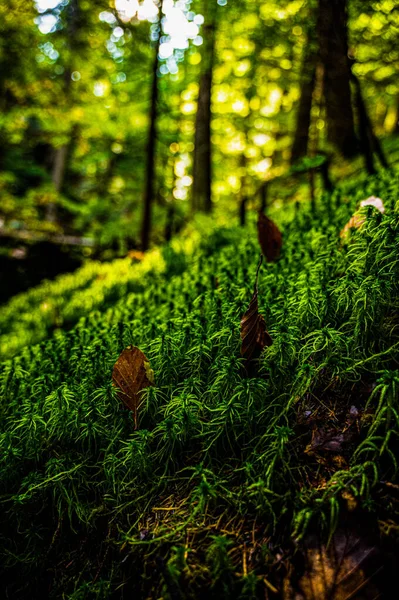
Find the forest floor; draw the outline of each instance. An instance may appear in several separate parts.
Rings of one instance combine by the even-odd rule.
[[[105,264],[90,262],[72,274],[39,285],[0,308],[1,345],[0,386],[0,538],[2,598],[167,598],[388,598],[397,554],[399,523],[398,437],[399,431],[399,171],[388,170],[371,177],[349,177],[331,193],[318,198],[315,212],[306,202],[272,212],[284,238],[280,258],[260,266],[258,305],[273,343],[263,351],[257,371],[248,377],[240,351],[240,320],[251,300],[260,250],[253,218],[246,227],[209,227],[208,220],[200,221],[166,246]],[[121,352],[131,344],[143,350],[154,373],[155,384],[145,389],[135,425],[133,412],[124,407],[112,382],[112,371]],[[384,213],[369,205],[361,209],[362,226],[339,235],[362,201],[371,195],[383,199]]]

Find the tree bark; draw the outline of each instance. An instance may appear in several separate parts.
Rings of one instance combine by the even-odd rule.
[[[63,186],[66,164],[66,160],[68,152],[68,145],[63,145],[55,150],[53,166],[52,173],[52,181],[56,191],[60,193]],[[46,213],[45,217],[47,221],[51,222],[55,222],[57,217],[57,211],[55,203],[49,203],[46,207]]]
[[[157,120],[158,114],[158,101],[159,93],[158,76],[159,52],[162,27],[161,20],[162,16],[163,0],[161,0],[159,6],[158,17],[159,31],[154,50],[152,69],[152,78],[150,108],[150,117],[147,146],[147,157],[145,179],[144,197],[143,202],[144,203],[141,234],[141,247],[144,252],[149,248],[152,221],[152,208],[154,192],[155,165],[156,151]]]
[[[165,234],[164,232],[165,241],[168,242],[172,239],[174,226],[175,207],[174,204],[170,204],[168,207],[167,211],[165,227]]]
[[[311,32],[315,30],[310,29],[308,34],[307,47],[304,55],[301,76],[301,92],[298,109],[295,134],[291,156],[291,164],[293,164],[306,155],[308,150],[309,132],[311,121],[311,113],[313,93],[316,79],[316,72],[318,53],[315,40]]]
[[[372,123],[368,113],[366,105],[363,96],[360,82],[356,75],[352,72],[351,77],[355,87],[355,96],[359,122],[359,134],[361,145],[361,149],[364,155],[366,168],[369,174],[373,174],[376,173],[373,156],[373,152],[375,152],[383,168],[388,168],[389,166],[378,137],[375,135]]]
[[[269,183],[270,182],[266,181],[261,185],[259,192],[260,196],[260,205],[259,210],[262,214],[266,214],[265,213],[267,206],[268,199]]]
[[[365,106],[361,92],[360,84],[357,78],[358,77],[352,76],[355,86],[355,95],[359,126],[359,136],[361,145],[361,149],[364,157],[366,170],[370,174],[376,174],[376,169],[374,163],[372,146],[368,123],[368,118]]]
[[[203,45],[202,64],[199,88],[198,105],[196,116],[193,170],[192,211],[202,211],[210,213],[212,209],[211,181],[212,177],[211,134],[211,98],[215,41],[215,3],[210,0],[205,0],[204,11],[205,23],[203,29],[204,44]]]
[[[241,226],[245,226],[246,222],[246,211],[248,200],[247,173],[246,175],[247,164],[247,160],[244,151],[240,158],[240,167],[242,171],[241,176],[241,181],[239,209],[239,221]],[[246,133],[246,142],[247,140],[247,131]]]
[[[347,0],[319,0],[318,32],[319,38],[320,58],[324,67],[324,90],[326,109],[328,139],[345,157],[352,157],[359,150],[355,132],[354,119],[351,101],[350,78],[350,68],[348,58],[347,25]]]
[[[320,166],[320,172],[323,183],[324,188],[327,192],[331,193],[333,191],[334,187],[334,186],[331,180],[329,172],[329,165],[330,161],[328,157],[327,157],[325,162]]]
[[[65,25],[66,33],[67,51],[69,55],[69,60],[64,75],[64,97],[69,105],[73,104],[71,85],[71,76],[74,69],[72,62],[77,43],[77,38],[80,26],[79,0],[71,0],[66,8],[66,18]],[[55,189],[58,193],[62,193],[69,160],[72,154],[76,133],[76,125],[71,130],[71,136],[69,142],[60,147],[55,149],[51,176]],[[49,203],[46,207],[45,219],[51,222],[55,222],[57,218],[57,207],[55,203]]]
[[[65,182],[76,141],[78,129],[76,124],[72,127],[69,142],[55,149],[51,174],[52,182],[58,194],[64,193]],[[56,205],[53,203],[49,203],[46,208],[46,221],[55,222],[57,216]]]

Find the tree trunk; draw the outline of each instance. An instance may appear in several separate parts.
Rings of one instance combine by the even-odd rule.
[[[329,172],[329,162],[330,164],[329,158],[326,158],[326,160],[320,167],[320,171],[323,183],[324,188],[327,192],[331,193],[333,191],[334,187],[334,186],[331,180]]]
[[[261,185],[260,190],[260,206],[259,211],[263,214],[265,213],[267,206],[268,195],[269,187],[269,183],[270,182],[266,181]]]
[[[211,181],[212,177],[211,154],[211,98],[215,41],[215,12],[214,1],[211,5],[212,0],[205,0],[204,10],[205,22],[203,29],[204,42],[203,46],[202,63],[195,128],[195,140],[193,168],[192,211],[211,212],[212,208]]]
[[[376,171],[373,158],[373,152],[375,152],[379,159],[381,164],[384,168],[388,168],[389,166],[378,137],[374,133],[372,122],[371,122],[363,96],[360,82],[356,75],[352,72],[351,77],[355,87],[355,94],[359,123],[359,135],[361,144],[361,148],[364,155],[366,167],[369,174],[374,174]]]
[[[173,196],[173,190],[175,186],[176,178],[175,168],[178,157],[178,153],[171,159],[171,164],[172,184],[170,192],[170,198],[167,207],[165,227],[164,235],[166,243],[172,239],[174,232],[174,219],[176,211],[175,204],[175,200]]]
[[[64,193],[65,182],[76,141],[78,128],[76,124],[72,127],[69,142],[55,149],[51,174],[52,182],[58,194]],[[46,213],[45,217],[47,221],[55,222],[57,214],[55,203],[49,203],[46,208]]]
[[[247,161],[244,151],[240,158],[240,166],[242,171],[241,176],[240,200],[239,205],[239,221],[241,226],[245,226],[246,222],[246,211],[248,200],[247,176],[246,171],[247,165]],[[246,142],[247,140],[247,134],[246,136]]]
[[[113,140],[110,140],[108,151],[109,153],[109,157],[106,168],[102,176],[98,178],[98,184],[97,188],[99,194],[101,194],[108,191],[109,186],[114,174],[117,163],[123,154],[115,154],[112,150]]]
[[[55,150],[54,160],[53,164],[52,175],[52,181],[56,191],[59,193],[61,192],[63,185],[66,166],[66,162],[68,151],[68,145],[65,144]],[[47,221],[51,222],[55,222],[57,214],[56,205],[53,203],[49,203],[46,207],[46,213],[45,217]]]
[[[143,200],[144,206],[141,233],[141,250],[146,251],[149,247],[152,220],[152,208],[154,192],[155,165],[156,151],[157,119],[158,115],[158,98],[159,94],[158,77],[159,52],[162,29],[161,18],[162,18],[163,0],[161,0],[159,6],[158,17],[159,31],[154,50],[152,70],[152,81],[150,107],[150,117],[147,146],[147,156],[145,178],[144,200]]]
[[[360,87],[360,84],[357,78],[353,74],[353,78],[355,85],[356,92],[355,93],[356,105],[358,114],[359,128],[359,136],[361,145],[361,149],[364,157],[366,170],[370,174],[376,174],[376,169],[374,163],[371,139],[369,133],[368,118]]]
[[[165,229],[164,238],[165,236],[165,241],[168,242],[172,239],[174,226],[175,207],[174,204],[172,204],[168,206],[166,218]]]
[[[74,69],[72,64],[80,22],[79,4],[78,0],[71,0],[67,7],[65,27],[66,31],[67,52],[69,53],[69,58],[67,66],[64,73],[64,96],[68,105],[73,105],[71,89],[71,76]],[[57,193],[62,193],[69,160],[72,154],[73,146],[75,142],[76,130],[76,126],[73,126],[69,142],[60,147],[55,149],[51,177]],[[49,203],[46,207],[45,220],[52,222],[57,221],[57,206],[53,203]]]
[[[316,44],[311,34],[312,28],[309,31],[306,50],[304,54],[301,76],[301,92],[297,116],[296,128],[291,157],[291,164],[295,163],[308,153],[309,132],[311,121],[311,113],[313,93],[316,79],[316,71],[318,55]]]
[[[347,16],[347,0],[319,0],[318,32],[319,38],[320,58],[324,66],[324,90],[326,110],[328,138],[345,157],[352,157],[358,151],[358,145],[355,133],[354,119],[351,101],[350,78],[350,68],[348,58],[347,28],[346,24]]]
[[[382,147],[381,143],[379,139],[372,128],[371,122],[369,121],[370,130],[370,134],[372,139],[372,144],[374,151],[377,155],[383,168],[387,169],[389,168],[389,164]]]

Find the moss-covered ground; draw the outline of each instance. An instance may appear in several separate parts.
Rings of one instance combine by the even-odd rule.
[[[328,537],[343,520],[363,521],[378,534],[382,548],[394,544],[399,528],[398,483],[399,383],[399,172],[382,170],[376,177],[349,181],[318,200],[316,213],[305,204],[275,214],[284,238],[280,260],[262,266],[259,277],[259,307],[274,343],[263,352],[258,377],[245,378],[240,355],[240,320],[251,298],[260,249],[253,220],[244,228],[216,228],[208,232],[206,225],[168,246],[142,257],[128,258],[105,265],[90,263],[75,273],[22,294],[0,309],[2,356],[0,371],[0,506],[1,598],[260,598],[281,596],[285,557],[313,530]],[[131,414],[117,398],[111,380],[113,366],[121,351],[130,344],[138,346],[150,360],[157,386],[146,389],[136,431]],[[373,194],[384,200],[384,215],[372,207],[363,208],[366,223],[343,242],[338,234],[363,199]]]

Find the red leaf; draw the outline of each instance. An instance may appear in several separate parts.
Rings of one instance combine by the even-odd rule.
[[[134,415],[135,428],[137,429],[137,413],[141,400],[141,396],[140,392],[144,389],[154,384],[153,374],[149,362],[143,352],[136,347],[130,346],[122,352],[114,366],[112,376],[113,384],[119,388],[118,396],[133,413]]]
[[[263,316],[259,314],[258,307],[258,286],[257,288],[258,275],[262,260],[261,256],[256,274],[256,278],[253,295],[248,309],[242,317],[240,324],[240,334],[242,342],[241,347],[241,356],[245,358],[247,362],[258,359],[264,347],[272,345],[272,340],[266,329],[266,325]]]
[[[264,257],[265,255],[266,260],[270,262],[276,260],[280,255],[282,244],[282,234],[274,222],[261,212],[259,212],[257,225],[258,231],[258,238]]]

